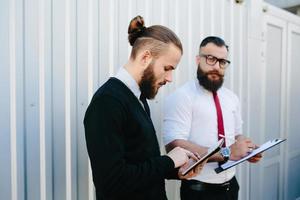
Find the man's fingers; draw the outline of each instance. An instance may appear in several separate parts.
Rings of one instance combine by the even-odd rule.
[[[254,163],[255,163],[261,160],[262,156],[262,154],[260,153],[258,154],[257,154],[254,156],[248,159],[249,162]]]
[[[254,148],[249,147],[248,149],[248,153],[252,153],[253,149]]]
[[[188,162],[181,166],[178,172],[179,178],[182,179],[188,179],[196,176],[201,173],[201,171],[206,163],[208,159],[205,160],[205,161],[198,165],[192,170],[184,176],[183,177],[182,172],[189,166],[189,162]],[[192,154],[196,157],[197,153],[196,155]]]
[[[260,154],[257,154],[253,157],[258,158],[262,158],[262,153],[258,153]]]
[[[194,160],[198,160],[198,157],[193,153],[189,151],[184,149],[186,154],[189,158],[193,158]]]
[[[202,157],[198,154],[200,153],[195,152],[194,155],[199,159]]]
[[[201,170],[202,170],[207,161],[207,158],[206,160],[197,166],[194,171],[195,174],[199,174]]]

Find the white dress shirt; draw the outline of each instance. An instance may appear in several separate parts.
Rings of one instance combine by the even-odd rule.
[[[175,91],[174,93],[167,97],[164,109],[163,128],[162,128],[164,144],[166,145],[176,139],[184,139],[205,147],[209,147],[215,144],[218,140],[217,117],[215,105],[213,98],[212,92],[205,89],[200,85],[197,79],[195,79],[188,82]],[[222,87],[217,91],[220,102],[223,116],[224,127],[226,140],[226,146],[230,146],[235,140],[235,135],[242,133],[242,122],[240,110],[240,104],[237,96],[229,90],[223,87]],[[218,167],[218,162],[208,162],[197,177],[191,178],[193,179],[209,183],[223,183],[231,179],[235,173],[235,168],[231,168],[218,174],[213,170]]]

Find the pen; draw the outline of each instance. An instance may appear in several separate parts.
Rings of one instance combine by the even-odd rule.
[[[227,140],[235,142],[237,140],[233,139],[233,136],[230,137],[222,135],[223,134],[219,134],[219,137],[224,138]]]

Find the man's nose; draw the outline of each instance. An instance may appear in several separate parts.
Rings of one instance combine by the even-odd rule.
[[[221,69],[219,61],[217,60],[215,64],[214,63],[213,68],[218,70]]]
[[[167,72],[165,79],[167,82],[172,82],[172,71],[168,71],[170,72]]]

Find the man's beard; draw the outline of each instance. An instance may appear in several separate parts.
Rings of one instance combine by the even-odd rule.
[[[201,68],[199,64],[198,66],[197,73],[197,78],[199,82],[199,84],[203,86],[206,89],[210,91],[215,92],[222,86],[224,80],[223,75],[219,74],[220,73],[216,70],[212,70],[208,72],[204,72]],[[209,74],[215,74],[219,76],[219,80],[210,80],[208,77]]]
[[[153,69],[154,65],[154,62],[151,62],[144,72],[141,80],[139,84],[140,92],[141,90],[141,95],[147,98],[148,99],[153,99],[156,95],[158,91],[158,88],[155,87],[155,83],[156,81]]]

